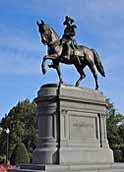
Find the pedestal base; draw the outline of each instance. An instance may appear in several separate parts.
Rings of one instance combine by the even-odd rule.
[[[123,163],[119,163],[103,164],[104,163],[100,164],[95,163],[93,164],[71,165],[42,165],[38,164],[36,165],[37,164],[27,165],[21,165],[21,169],[10,169],[9,172],[73,172],[71,171],[76,172],[124,172],[124,165]]]
[[[19,169],[12,169],[8,171],[13,172],[75,172],[124,172],[124,164],[116,163],[113,162],[113,155],[112,151],[109,147],[107,139],[106,128],[106,104],[105,97],[98,91],[83,88],[79,88],[62,85],[59,87],[55,84],[50,84],[41,87],[35,100],[37,104],[38,113],[38,139],[36,148],[33,153],[33,164],[25,165],[21,165]]]
[[[82,88],[64,85],[59,86],[55,84],[49,84],[41,87],[35,100],[37,104],[38,114],[38,139],[36,148],[33,153],[33,164],[67,164],[100,163],[113,163],[113,153],[108,144],[106,130],[106,104],[105,97],[98,91],[92,89]]]

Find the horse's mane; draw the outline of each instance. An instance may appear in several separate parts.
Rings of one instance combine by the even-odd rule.
[[[56,32],[52,27],[47,24],[45,25],[51,30],[49,31],[53,32],[56,37],[56,39],[59,39],[60,38]]]

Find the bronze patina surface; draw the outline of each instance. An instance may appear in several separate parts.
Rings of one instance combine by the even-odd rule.
[[[48,60],[52,60],[52,64],[48,67],[56,69],[57,73],[59,77],[59,82],[63,84],[59,63],[69,64],[67,65],[73,64],[76,68],[80,76],[75,85],[79,86],[81,80],[85,78],[87,76],[86,75],[83,70],[87,65],[89,67],[92,73],[95,80],[95,89],[99,89],[98,77],[95,69],[95,65],[97,69],[102,76],[105,77],[105,74],[103,66],[101,62],[98,54],[95,49],[92,49],[82,45],[78,45],[75,40],[76,30],[77,27],[74,23],[73,25],[74,21],[71,17],[67,16],[66,16],[65,20],[63,24],[66,26],[62,38],[59,38],[59,37],[52,27],[51,27],[42,20],[41,20],[40,24],[38,21],[37,24],[41,38],[41,42],[45,45],[49,46],[48,47],[47,56],[46,54],[43,58],[42,65],[41,64],[43,74],[47,73],[46,72],[45,67],[45,61]]]

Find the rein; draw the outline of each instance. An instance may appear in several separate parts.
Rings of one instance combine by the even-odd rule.
[[[59,45],[60,40],[59,42],[59,40],[53,42],[52,40],[49,44],[50,47],[54,47],[58,45]]]

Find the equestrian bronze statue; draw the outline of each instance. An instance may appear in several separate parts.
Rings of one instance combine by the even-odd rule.
[[[76,86],[79,86],[81,80],[85,78],[87,76],[86,75],[83,70],[85,68],[84,67],[88,66],[90,69],[94,77],[96,86],[95,85],[95,89],[99,89],[98,79],[97,76],[95,68],[95,65],[97,69],[102,76],[105,77],[105,74],[104,69],[101,62],[98,54],[95,49],[91,49],[85,46],[81,45],[77,45],[75,38],[76,30],[76,25],[72,23],[74,23],[74,20],[70,18],[72,17],[66,16],[64,23],[65,27],[66,25],[62,38],[59,38],[59,37],[52,27],[47,24],[42,20],[41,20],[40,24],[38,21],[37,23],[41,38],[41,42],[45,45],[49,46],[48,47],[47,56],[46,54],[43,58],[42,65],[42,71],[44,75],[46,73],[45,66],[45,61],[48,60],[52,60],[52,63],[48,66],[51,68],[57,69],[56,70],[59,77],[59,82],[62,83],[63,83],[59,63],[62,63],[70,65],[73,64],[76,68],[80,75],[80,77],[76,82]]]

